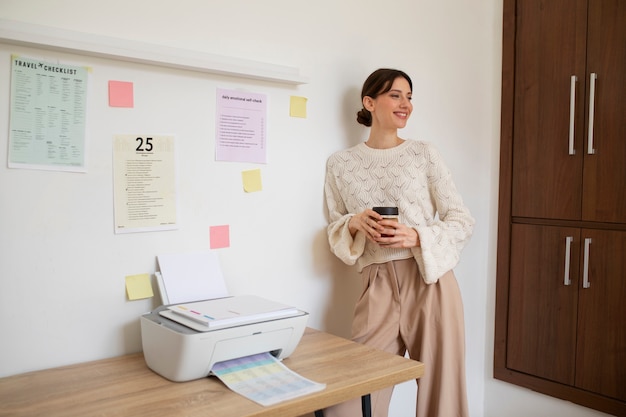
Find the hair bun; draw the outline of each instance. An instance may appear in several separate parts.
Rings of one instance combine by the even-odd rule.
[[[361,110],[357,112],[357,122],[368,127],[371,127],[372,121],[372,117],[371,113],[367,109],[363,108]]]

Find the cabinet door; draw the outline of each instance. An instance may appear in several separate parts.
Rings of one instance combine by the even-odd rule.
[[[589,0],[587,55],[588,68],[587,82],[591,88],[591,74],[596,74],[595,91],[587,91],[588,102],[593,99],[594,107],[586,113],[591,118],[592,144],[589,143],[589,122],[585,134],[584,161],[583,220],[626,223],[626,144],[626,2],[622,0]]]
[[[586,17],[586,0],[526,0],[517,2],[515,64],[513,150],[512,213],[513,217],[527,217],[580,220],[581,214],[583,143],[584,117]],[[574,130],[574,155],[570,154],[570,99],[575,97]],[[572,91],[572,75],[577,77]]]
[[[580,230],[576,228],[514,224],[512,228],[507,349],[507,368],[570,385],[574,385],[574,376],[576,336],[577,287],[578,281],[579,240]],[[565,278],[568,267],[569,271],[567,283]]]
[[[626,402],[626,232],[618,231],[582,230],[583,242],[588,239],[586,254],[581,261],[583,274],[587,266],[588,288],[581,282],[579,293],[579,332],[577,350],[576,385],[581,388]]]

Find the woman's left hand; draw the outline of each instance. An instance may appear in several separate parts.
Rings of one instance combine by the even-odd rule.
[[[380,237],[374,239],[380,246],[396,248],[410,248],[420,246],[419,234],[415,229],[393,220],[382,220],[377,223],[385,228]]]

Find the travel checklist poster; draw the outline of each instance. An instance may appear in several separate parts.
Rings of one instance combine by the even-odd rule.
[[[176,174],[174,137],[166,135],[116,135],[114,139],[114,190],[115,212],[115,233],[141,232],[177,229]]]
[[[12,59],[8,164],[9,168],[22,168],[85,172],[85,129],[88,78],[89,69],[83,67],[46,62],[13,55]]]
[[[267,163],[266,127],[267,97],[263,94],[258,94],[232,90],[217,89],[216,145],[216,161]]]

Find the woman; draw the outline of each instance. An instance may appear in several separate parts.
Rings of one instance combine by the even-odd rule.
[[[372,73],[364,83],[361,95],[363,108],[357,113],[357,121],[371,129],[367,141],[332,155],[327,161],[325,191],[329,218],[328,235],[331,251],[346,264],[356,265],[362,276],[363,291],[355,307],[352,329],[352,340],[399,355],[408,351],[410,357],[425,364],[425,373],[418,381],[417,417],[468,417],[465,374],[465,351],[463,308],[459,288],[452,270],[458,263],[461,251],[472,234],[474,221],[452,181],[451,174],[435,148],[430,143],[399,138],[397,131],[405,126],[412,112],[412,81],[406,73],[392,69],[379,69]],[[387,416],[392,388],[371,394],[372,412],[375,417]],[[358,399],[325,410],[326,417],[340,416],[351,417],[360,415],[360,403]],[[371,208],[379,206],[399,207],[399,221],[385,219]]]

